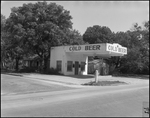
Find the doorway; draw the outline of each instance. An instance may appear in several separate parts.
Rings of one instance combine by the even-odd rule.
[[[77,61],[75,61],[75,75],[78,75],[79,66],[79,62]]]

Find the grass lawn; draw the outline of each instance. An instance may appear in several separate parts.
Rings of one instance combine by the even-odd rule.
[[[111,76],[118,77],[123,77],[132,78],[145,79],[149,79],[149,75],[145,75],[135,74],[114,74]]]
[[[58,85],[42,82],[37,81],[28,79],[26,79],[22,77],[7,75],[3,75],[1,79],[1,91],[2,95],[13,94],[23,94],[28,93],[43,92],[59,91],[73,89],[75,88],[72,88],[65,86]]]
[[[97,83],[93,82],[91,82],[83,84],[83,85],[96,86],[110,86],[115,85],[126,84],[128,83],[117,81],[98,81]]]

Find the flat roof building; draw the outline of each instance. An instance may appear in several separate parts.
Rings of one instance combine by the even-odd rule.
[[[79,74],[83,75],[87,75],[88,73],[88,56],[99,56],[102,58],[109,58],[112,56],[123,56],[127,54],[127,48],[120,45],[116,43],[112,44],[108,43],[102,43],[100,44],[96,44],[78,45],[62,46],[52,47],[51,49],[50,66],[50,68],[58,69],[60,73],[61,73],[65,75],[79,75]]]

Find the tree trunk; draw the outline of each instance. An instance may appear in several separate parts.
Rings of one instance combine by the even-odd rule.
[[[46,57],[44,59],[44,70],[45,72],[48,68],[48,59],[50,58]]]
[[[19,67],[18,69],[19,65],[19,58],[14,59],[16,60],[15,70],[18,71]]]

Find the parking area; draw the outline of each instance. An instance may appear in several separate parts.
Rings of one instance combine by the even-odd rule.
[[[40,81],[36,81],[31,79],[25,79],[25,77],[14,76],[10,75],[3,75],[2,73],[1,78],[1,95],[19,94],[34,93],[38,92],[42,92],[59,91],[72,89],[76,89],[72,87],[63,86],[49,83],[48,83]]]

